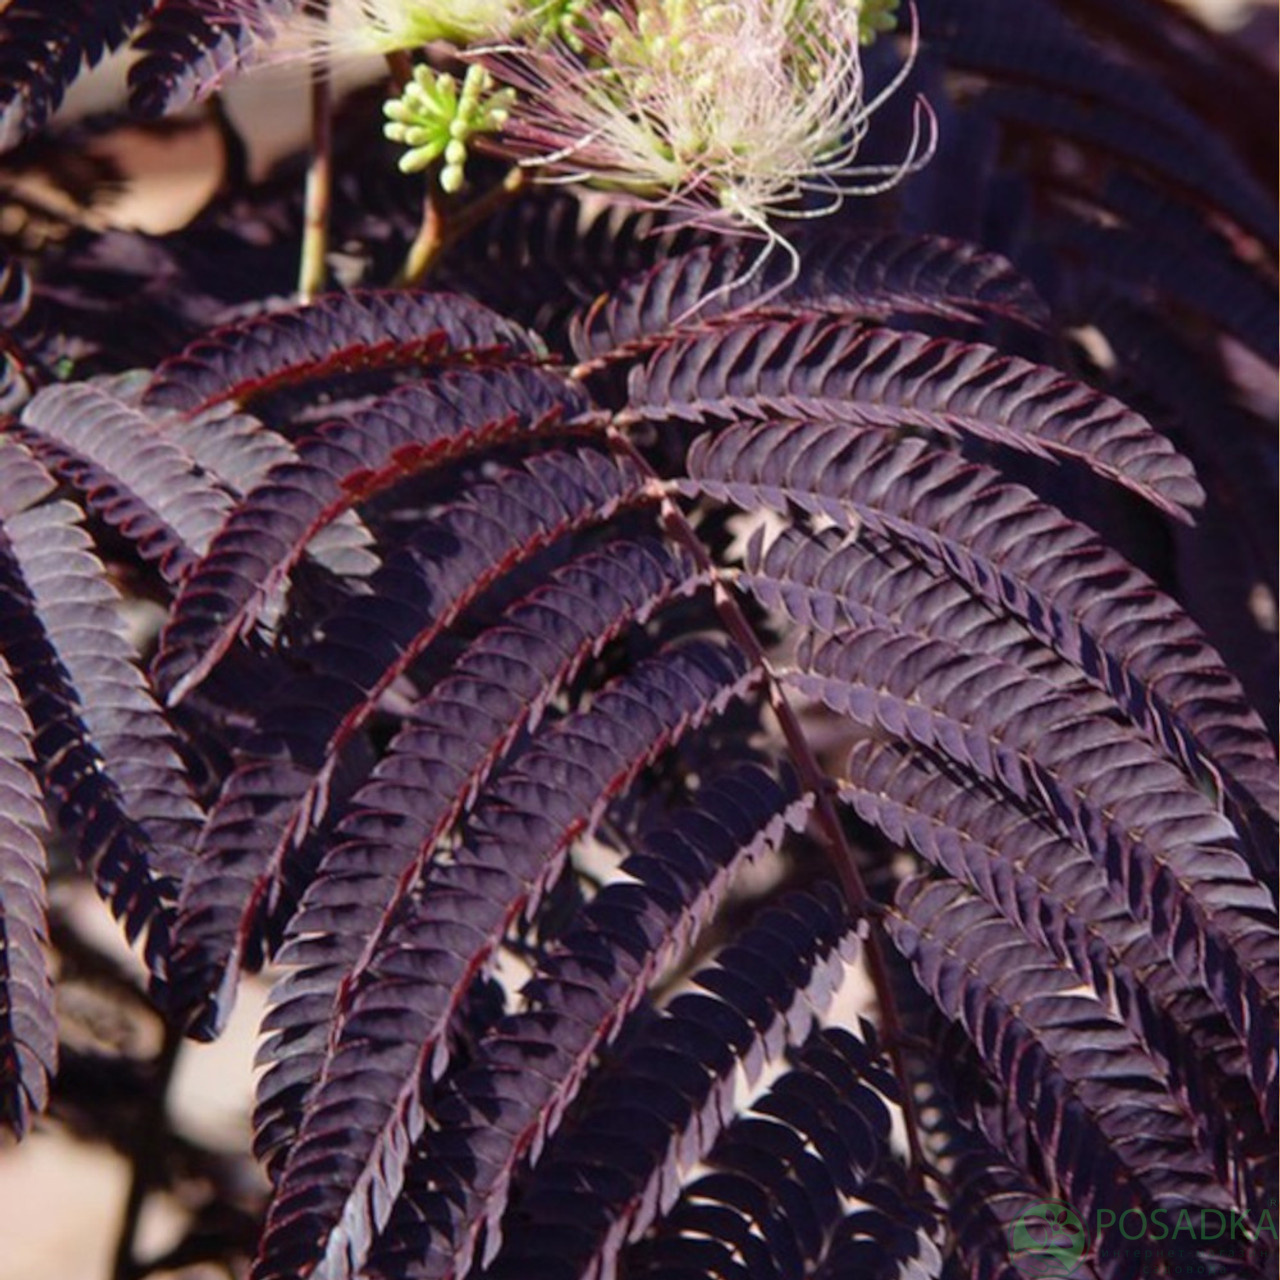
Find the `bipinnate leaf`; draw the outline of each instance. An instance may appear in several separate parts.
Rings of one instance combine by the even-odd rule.
[[[258,177],[235,102],[172,129],[216,132],[225,164],[201,214],[163,235],[100,226],[118,116],[45,124],[78,72],[133,40],[132,105],[157,113],[215,92],[303,8],[313,26],[413,22],[392,0],[0,0],[0,148],[23,138],[0,183],[0,1126],[21,1134],[51,1097],[117,1132],[114,1070],[56,1083],[42,818],[80,863],[145,956],[165,1030],[162,1076],[180,1033],[217,1035],[243,972],[273,966],[253,1122],[267,1181],[252,1243],[238,1177],[228,1235],[224,1168],[162,1127],[139,1150],[134,1190],[191,1189],[201,1203],[189,1235],[162,1259],[120,1246],[122,1275],[202,1260],[270,1280],[1035,1280],[1018,1228],[1054,1201],[1094,1228],[1070,1270],[1080,1280],[1174,1280],[1187,1262],[1222,1280],[1275,1276],[1280,786],[1265,691],[1273,672],[1275,442],[1265,367],[1276,354],[1273,80],[1240,45],[1160,0],[921,0],[898,8],[900,34],[859,52],[871,131],[847,134],[872,199],[798,199],[776,238],[726,235],[725,217],[609,192],[511,190],[501,136],[467,171],[471,193],[439,204],[447,244],[425,287],[384,288],[422,225],[422,196],[379,140],[381,88],[332,104],[315,67],[313,179],[330,169],[327,267],[357,289],[297,304],[297,240],[317,230],[296,157]],[[1133,1241],[1131,1219],[1156,1213],[1226,1218],[1230,1237]],[[908,77],[938,120],[927,164],[900,164],[920,116]],[[131,1090],[151,1088],[152,1066],[119,1061]],[[389,61],[445,66],[439,44]]]

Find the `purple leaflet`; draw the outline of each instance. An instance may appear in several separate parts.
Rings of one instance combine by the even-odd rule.
[[[213,92],[231,75],[252,63],[255,49],[275,32],[278,21],[299,9],[304,0],[159,0],[135,46],[144,55],[131,67],[129,75],[130,105],[139,112],[156,116],[175,111]]]
[[[586,1103],[567,1120],[521,1188],[519,1207],[503,1222],[501,1248],[486,1274],[494,1280],[533,1280],[570,1275],[585,1280],[614,1275],[619,1252],[673,1206],[688,1170],[708,1153],[734,1109],[740,1071],[754,1085],[767,1060],[807,1037],[855,953],[854,934],[838,892],[828,883],[789,896],[761,915],[691,981],[696,990],[676,996],[597,1077]],[[421,1251],[439,1237],[444,1251],[412,1259],[388,1243],[374,1259],[379,1277],[433,1280],[464,1273],[463,1260],[449,1257],[447,1234],[420,1194],[418,1204],[402,1206],[392,1224],[401,1242],[414,1241]],[[488,1254],[497,1246],[493,1234],[486,1239]]]
[[[1088,856],[1042,819],[1022,809],[1010,796],[970,778],[954,778],[919,752],[898,744],[868,740],[854,746],[839,796],[898,844],[907,844],[986,899],[1033,942],[1076,971],[1150,1049],[1168,1062],[1170,1083],[1195,1117],[1206,1148],[1214,1152],[1217,1168],[1246,1199],[1256,1201],[1262,1190],[1251,1184],[1250,1161],[1267,1146],[1248,1085],[1248,1065],[1240,1042],[1199,986],[1177,971]]]
[[[985,344],[815,320],[795,322],[749,320],[670,343],[630,377],[627,415],[697,422],[712,416],[787,417],[844,424],[852,441],[858,429],[918,427],[956,437],[972,436],[1040,457],[1077,459],[1098,474],[1134,491],[1166,513],[1186,522],[1205,497],[1188,462],[1136,412],[1054,369],[1002,354]]]
[[[187,454],[196,465],[209,473],[232,498],[239,499],[262,483],[274,467],[297,461],[297,453],[293,443],[266,427],[256,418],[223,404],[193,416],[170,413],[162,414],[157,425],[164,435]],[[305,555],[334,574],[350,579],[366,577],[379,563],[370,546],[372,539],[354,511],[346,511],[318,531],[307,544]]]
[[[408,1178],[419,1186],[450,1185],[450,1243],[440,1245],[444,1257],[469,1257],[484,1224],[498,1222],[505,1208],[513,1179],[526,1160],[533,1162],[582,1086],[593,1060],[644,996],[653,980],[681,957],[723,901],[733,877],[749,863],[778,844],[787,830],[803,825],[811,798],[796,799],[754,764],[703,785],[694,804],[653,835],[620,868],[636,882],[606,885],[552,948],[522,993],[523,1010],[503,1019],[479,1045],[469,1067],[446,1082],[433,1102],[434,1123],[414,1157],[420,1168]],[[466,1137],[482,1129],[490,1136],[477,1146]]]
[[[264,1028],[272,1034],[259,1055],[271,1067],[259,1082],[255,1150],[271,1170],[296,1131],[304,1104],[323,1067],[323,1038],[343,986],[357,979],[367,939],[403,895],[412,891],[422,860],[459,817],[518,736],[539,722],[548,702],[588,657],[633,624],[640,623],[674,595],[693,589],[700,580],[688,558],[654,540],[615,542],[568,562],[544,585],[506,611],[498,625],[484,632],[418,704],[351,805],[309,887],[278,959],[290,968],[274,989]]]
[[[951,1237],[947,1271],[942,1272],[953,1280],[1026,1280],[1009,1258],[1011,1232],[1021,1217],[1045,1202],[1049,1192],[1028,1182],[1027,1177],[981,1135],[965,1133],[962,1138],[948,1145],[948,1155],[955,1163],[948,1215]],[[1071,1271],[1076,1280],[1100,1280],[1090,1258],[1082,1257]]]
[[[1179,189],[1189,189],[1211,206],[1230,214],[1274,247],[1276,233],[1274,200],[1254,182],[1227,139],[1212,129],[1152,73],[1135,69],[1129,52],[1122,61],[1105,55],[1052,4],[1027,5],[1024,0],[985,0],[962,6],[951,0],[919,0],[922,26],[948,63],[1015,86],[994,88],[982,93],[982,111],[1033,123],[1040,135],[1057,131],[1141,170],[1148,170]],[[1140,46],[1152,40],[1161,19],[1143,13]],[[1171,37],[1184,51],[1188,40],[1204,38],[1191,23]]]
[[[1126,282],[1140,295],[1155,289],[1180,306],[1202,314],[1222,331],[1235,336],[1268,363],[1274,359],[1277,345],[1276,298],[1274,284],[1256,268],[1250,269],[1232,250],[1229,241],[1195,210],[1150,187],[1125,170],[1111,176],[1102,192],[1101,201],[1127,218],[1129,225],[1104,225],[1066,218],[1054,235],[1055,245],[1088,261],[1091,269],[1105,274],[1112,287]]]
[[[274,465],[234,511],[205,556],[185,580],[162,636],[155,666],[157,682],[173,704],[205,678],[234,642],[251,631],[267,604],[275,598],[311,541],[337,518],[380,489],[506,435],[540,430],[581,409],[583,402],[560,378],[518,366],[483,375],[467,373],[441,379],[431,387],[415,385],[397,389],[346,420],[331,422],[298,444],[296,459]]]
[[[1036,1135],[1052,1177],[1091,1221],[1098,1207],[1175,1210],[1189,1204],[1229,1212],[1233,1201],[1216,1184],[1194,1137],[1194,1117],[1160,1086],[1160,1066],[1100,1000],[1079,991],[1079,975],[1053,961],[992,909],[955,882],[914,878],[901,885],[888,925],[895,942],[946,1015],[959,1021]],[[1096,1246],[1102,1270],[1126,1247],[1103,1233]]]
[[[144,558],[155,561],[168,581],[176,582],[202,554],[231,509],[231,498],[208,478],[176,443],[164,437],[149,418],[114,394],[111,386],[87,382],[55,385],[42,390],[26,408],[14,432],[53,473],[83,494],[88,508],[131,541]]]
[[[40,793],[32,771],[31,727],[4,661],[0,657],[0,1124],[22,1137],[32,1116],[47,1105],[49,1080],[57,1058],[57,1031],[52,984],[45,958],[47,945],[44,835],[46,827]]]
[[[1047,321],[1047,307],[1005,259],[954,240],[895,232],[826,235],[817,245],[806,245],[798,279],[779,290],[788,263],[779,255],[772,256],[754,277],[730,290],[719,292],[746,275],[758,250],[728,241],[671,258],[598,299],[572,327],[573,348],[580,361],[593,362],[627,357],[662,343],[686,319],[699,327],[736,317],[753,308],[766,293],[768,310],[803,315],[828,314],[885,320],[897,314],[922,314],[973,323],[992,313],[1038,327]]]
[[[845,441],[838,429],[805,424],[736,425],[691,446],[682,492],[702,493],[752,509],[764,505],[785,512],[791,502],[852,532],[860,522],[880,534],[893,536],[960,580],[1002,612],[1009,612],[1101,686],[1196,772],[1196,760],[1207,756],[1221,768],[1214,783],[1226,790],[1256,871],[1272,887],[1276,882],[1276,819],[1280,809],[1274,749],[1256,713],[1249,708],[1237,682],[1184,611],[1091,532],[993,471],[917,441],[893,442],[873,432]]]
[[[169,727],[136,665],[118,611],[118,600],[79,525],[79,512],[65,501],[43,501],[54,482],[16,443],[0,441],[0,578],[11,603],[0,625],[0,645],[33,726],[33,744],[47,795],[60,824],[77,834],[80,856],[132,939],[148,928],[147,956],[154,969],[163,962],[175,884],[186,868],[201,820]]]
[[[361,1272],[400,1192],[410,1149],[424,1131],[426,1092],[448,1063],[450,1025],[468,988],[520,912],[534,910],[541,894],[558,878],[574,840],[595,826],[613,797],[679,738],[747,692],[758,679],[734,652],[701,640],[663,651],[599,692],[589,710],[572,714],[542,732],[538,742],[477,801],[456,846],[432,860],[414,894],[401,896],[366,943],[368,959],[344,986],[340,1008],[329,1029],[329,1055],[279,1179],[254,1274],[257,1280],[291,1276],[302,1270],[325,1280]],[[316,1174],[338,1158],[350,1176],[317,1185]]]
[[[226,401],[241,402],[273,390],[363,368],[411,366],[453,354],[529,353],[533,341],[517,326],[468,299],[452,295],[398,290],[329,295],[311,304],[238,322],[200,339],[159,366],[142,400],[147,410],[174,409],[190,415]]]
[[[1043,810],[1092,856],[1138,919],[1146,923],[1184,977],[1202,982],[1249,1048],[1250,1078],[1267,1111],[1273,1113],[1276,1084],[1277,974],[1271,961],[1276,945],[1275,913],[1269,896],[1234,847],[1234,831],[1208,800],[1128,729],[1113,722],[1101,695],[1063,691],[1013,665],[978,655],[965,655],[945,643],[869,628],[839,640],[800,646],[798,670],[782,679],[833,709],[929,747]]]
[[[1217,788],[1220,770],[1193,737],[1172,733],[1168,720],[1152,714],[1152,697],[1134,697],[1137,673],[1128,672],[1130,688],[1114,688],[1105,679],[1112,668],[1083,669],[1061,659],[1026,624],[941,567],[908,552],[905,543],[864,530],[854,539],[834,528],[812,536],[793,528],[784,530],[765,550],[763,528],[755,531],[746,549],[744,570],[736,580],[770,608],[784,610],[799,623],[827,636],[861,626],[878,626],[947,641],[967,653],[987,654],[1014,663],[1064,688],[1087,681],[1112,695],[1116,709],[1188,771],[1200,788]],[[1248,829],[1247,813],[1238,813],[1229,793],[1230,811],[1246,834]]]
[[[217,1031],[229,1010],[241,961],[259,962],[271,915],[277,911],[289,859],[326,812],[333,770],[388,688],[482,593],[515,566],[566,533],[605,521],[620,507],[641,498],[645,476],[632,464],[586,448],[574,453],[546,452],[499,474],[494,483],[477,485],[418,530],[369,580],[369,593],[357,595],[322,625],[319,638],[298,655],[306,673],[288,682],[259,714],[256,734],[247,742],[201,836],[197,861],[183,885],[172,963],[175,1001],[201,1035]]]
[[[53,7],[38,0],[13,0],[0,11],[0,151],[9,150],[26,135],[43,124],[57,110],[68,87],[84,66],[96,64],[106,53],[123,43],[142,16],[153,6],[154,0],[63,0]]]
[[[704,1161],[710,1170],[689,1185],[651,1235],[628,1248],[619,1260],[622,1273],[637,1280],[683,1274],[732,1275],[740,1258],[751,1276],[812,1276],[823,1261],[846,1208],[843,1197],[859,1197],[868,1181],[886,1179],[894,1160],[889,1146],[890,1116],[880,1091],[895,1100],[897,1083],[881,1063],[873,1035],[867,1044],[844,1029],[815,1030],[790,1057],[791,1067],[723,1131]],[[921,1216],[904,1213],[905,1223],[884,1220],[886,1248],[905,1225],[917,1245]]]

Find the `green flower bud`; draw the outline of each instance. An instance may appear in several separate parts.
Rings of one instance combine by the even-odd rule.
[[[498,131],[506,122],[515,94],[510,88],[494,90],[492,78],[486,69],[474,64],[469,67],[460,87],[455,77],[420,65],[415,70],[413,80],[405,87],[399,99],[384,104],[386,138],[410,148],[398,163],[401,170],[407,173],[422,171],[443,156],[445,163],[439,178],[441,188],[450,193],[460,190],[464,182],[468,140],[479,133]]]

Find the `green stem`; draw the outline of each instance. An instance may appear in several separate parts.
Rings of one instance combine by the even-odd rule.
[[[424,202],[423,218],[401,269],[394,282],[397,286],[410,287],[421,283],[449,247],[512,200],[524,187],[527,181],[524,171],[518,168],[511,168],[503,180],[468,205],[446,219],[433,184],[434,170],[428,175],[428,190]]]
[[[311,126],[311,152],[305,186],[303,236],[299,275],[298,292],[302,301],[309,302],[326,288],[329,217],[332,193],[332,89],[327,61],[319,60],[312,71],[310,86]]]

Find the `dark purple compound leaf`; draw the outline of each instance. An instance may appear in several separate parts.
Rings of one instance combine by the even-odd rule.
[[[944,1280],[1029,1280],[1010,1256],[1012,1233],[1024,1215],[1033,1214],[1051,1198],[1046,1190],[1032,1184],[1024,1173],[978,1133],[966,1131],[948,1146],[948,1156],[954,1161],[951,1193],[948,1205],[949,1249],[941,1275]],[[1081,1280],[1100,1280],[1090,1250],[1080,1257],[1071,1273]]]
[[[869,428],[923,428],[959,438],[969,435],[1041,457],[1078,460],[1100,475],[1136,493],[1170,516],[1186,521],[1205,496],[1189,463],[1135,411],[1052,368],[1003,354],[984,344],[815,320],[795,322],[746,320],[668,344],[630,377],[627,416],[699,422],[709,417],[792,418],[841,424],[850,443]]]
[[[690,449],[680,491],[730,501],[749,510],[763,506],[786,512],[792,504],[852,532],[861,524],[882,535],[895,537],[999,608],[1022,620],[1031,631],[1104,688],[1160,742],[1192,744],[1178,753],[1195,773],[1195,760],[1206,756],[1218,766],[1212,789],[1226,791],[1254,869],[1270,887],[1276,884],[1276,825],[1280,807],[1273,746],[1235,680],[1183,610],[1087,529],[989,469],[916,441],[894,442],[872,432],[846,441],[841,430],[802,424],[740,425],[699,439]]]
[[[301,8],[304,0],[158,0],[143,32],[133,43],[142,55],[129,71],[130,103],[133,109],[147,115],[162,115],[188,105],[218,89],[228,77],[253,64],[258,47],[276,32],[279,22]]]
[[[633,882],[608,884],[581,910],[567,933],[552,945],[521,994],[522,1009],[502,1019],[477,1047],[467,1068],[445,1082],[432,1103],[434,1123],[417,1158],[425,1162],[421,1185],[446,1182],[458,1189],[451,1197],[453,1237],[445,1252],[469,1255],[484,1224],[500,1220],[514,1179],[527,1160],[533,1163],[583,1085],[595,1057],[612,1038],[656,978],[685,954],[726,896],[733,877],[780,842],[786,831],[803,825],[811,802],[782,787],[760,766],[746,765],[702,785],[693,804],[677,813],[669,825],[651,834],[620,868]],[[488,1137],[480,1147],[468,1142],[468,1134],[484,1129]]]
[[[485,1239],[485,1275],[493,1280],[595,1280],[616,1274],[618,1254],[675,1205],[688,1171],[707,1154],[736,1109],[740,1073],[755,1085],[767,1060],[807,1038],[855,952],[854,932],[835,887],[822,883],[809,892],[789,895],[761,914],[691,980],[694,990],[675,996],[657,1017],[644,1025],[597,1077],[581,1108],[572,1111],[534,1169],[521,1181],[517,1206],[503,1220],[500,1240],[492,1222]],[[419,1192],[399,1207],[391,1222],[399,1247],[389,1240],[375,1257],[375,1273],[388,1279],[407,1265],[406,1280],[463,1276],[470,1259],[449,1257],[451,1214],[447,1184],[432,1198]],[[441,1253],[429,1248],[437,1239],[444,1247]],[[411,1246],[426,1258],[407,1257]]]
[[[1066,20],[1056,5],[1018,0],[981,0],[976,4],[954,0],[922,0],[917,9],[931,45],[947,63],[1018,87],[991,89],[981,95],[981,110],[1036,125],[1037,131],[1060,134],[1192,194],[1210,208],[1227,214],[1265,243],[1275,246],[1275,202],[1250,176],[1229,145],[1152,75],[1136,73],[1131,55],[1122,60],[1105,55]]]
[[[76,834],[79,856],[132,940],[147,930],[147,959],[158,978],[167,952],[168,927],[178,880],[187,866],[201,822],[171,730],[135,663],[132,648],[125,637],[117,597],[78,522],[79,512],[67,502],[45,500],[55,484],[50,476],[14,442],[0,442],[0,581],[9,604],[0,623],[0,653],[6,658],[33,728],[33,746],[48,801],[59,824]]]
[[[173,409],[190,415],[231,400],[244,405],[254,398],[285,387],[324,382],[327,378],[361,369],[416,366],[446,362],[451,357],[528,355],[535,350],[535,340],[517,326],[467,298],[449,294],[396,290],[327,295],[313,303],[236,322],[203,337],[158,367],[142,401],[148,410]]]
[[[1128,225],[1103,225],[1067,218],[1053,234],[1055,244],[1074,258],[1087,260],[1091,271],[1101,274],[1111,289],[1131,289],[1140,296],[1158,295],[1208,319],[1219,331],[1233,335],[1269,364],[1275,361],[1277,349],[1277,302],[1274,278],[1248,266],[1231,248],[1225,237],[1185,205],[1123,170],[1109,179],[1098,199],[1128,220]]]
[[[326,813],[334,770],[391,685],[497,580],[561,536],[607,521],[618,509],[643,497],[645,477],[634,465],[585,448],[578,452],[545,452],[473,489],[420,528],[368,581],[368,593],[356,595],[321,626],[319,638],[297,655],[305,671],[284,685],[261,712],[201,836],[196,862],[183,885],[173,949],[171,998],[197,1035],[217,1034],[229,1012],[241,964],[257,965],[283,924],[277,913],[289,861]]]
[[[873,1040],[867,1044],[845,1029],[815,1030],[790,1056],[790,1068],[724,1130],[703,1162],[711,1170],[687,1186],[652,1235],[625,1250],[618,1263],[628,1277],[663,1276],[707,1265],[718,1251],[712,1274],[729,1274],[736,1256],[749,1259],[748,1274],[762,1279],[814,1275],[845,1213],[845,1196],[857,1197],[870,1179],[882,1177],[893,1160],[889,1144],[890,1114],[878,1090],[888,1078],[890,1100],[897,1096]],[[885,1221],[885,1235],[890,1238],[899,1224]],[[915,1241],[919,1222],[912,1220],[907,1233]]]
[[[939,1210],[937,1204],[925,1195],[909,1195],[890,1180],[863,1186],[859,1197],[871,1202],[869,1206],[856,1208],[846,1214],[831,1233],[822,1262],[812,1274],[812,1280],[844,1280],[852,1276],[873,1280],[894,1280],[920,1274],[939,1275],[942,1261],[936,1239],[939,1234]]]
[[[416,385],[400,388],[346,419],[330,422],[297,444],[296,458],[274,465],[236,508],[202,560],[188,576],[170,614],[155,662],[156,680],[173,704],[206,677],[235,642],[249,633],[314,538],[363,499],[402,480],[507,437],[551,428],[583,408],[583,401],[561,379],[520,366],[486,374],[463,373],[444,378],[431,387]]]
[[[758,678],[733,651],[700,640],[663,651],[599,692],[589,709],[557,721],[474,805],[455,846],[428,864],[414,893],[398,898],[367,942],[368,960],[342,990],[342,1003],[328,1029],[329,1056],[280,1174],[254,1273],[258,1280],[306,1272],[319,1278],[360,1273],[402,1187],[409,1152],[427,1124],[425,1093],[448,1064],[450,1029],[466,992],[520,913],[534,911],[541,896],[560,877],[572,842],[595,826],[612,799],[674,742],[750,690]],[[336,1163],[349,1174],[321,1185],[316,1177]]]
[[[896,910],[888,920],[891,936],[944,1013],[964,1025],[986,1063],[1034,1131],[1053,1178],[1092,1223],[1100,1210],[1174,1211],[1189,1206],[1230,1212],[1232,1199],[1217,1185],[1194,1138],[1194,1117],[1162,1088],[1159,1066],[1095,996],[1080,993],[1078,975],[1053,961],[985,903],[954,882],[912,878],[899,887]],[[1102,1233],[1097,1243],[1099,1268],[1105,1275],[1114,1260],[1124,1264],[1124,1240]]]
[[[175,583],[203,553],[232,508],[231,498],[175,443],[159,433],[153,421],[113,393],[109,385],[87,382],[48,386],[25,408],[20,426],[12,431],[58,478],[83,495],[87,508],[127,538],[145,559],[154,560],[167,580]]]
[[[1167,1065],[1167,1081],[1196,1118],[1200,1136],[1224,1185],[1255,1212],[1261,1211],[1266,1179],[1257,1157],[1272,1147],[1248,1087],[1249,1066],[1240,1040],[1198,984],[1179,973],[1084,851],[1013,799],[969,775],[952,776],[920,752],[897,743],[868,740],[855,745],[839,795],[897,844],[910,844],[928,860],[979,894],[1036,944],[1070,967],[1105,1001],[1109,1001],[1133,1033]]]
[[[303,1107],[319,1077],[328,1023],[339,1005],[340,991],[358,977],[359,964],[368,960],[366,941],[401,897],[412,890],[422,860],[460,816],[524,730],[536,729],[550,700],[592,654],[633,625],[640,624],[672,598],[694,589],[701,579],[687,558],[653,539],[614,542],[570,561],[532,594],[509,608],[496,626],[483,632],[410,712],[407,721],[352,802],[309,886],[278,958],[288,968],[274,988],[263,1028],[271,1034],[258,1056],[269,1068],[260,1079],[255,1117],[255,1151],[272,1172],[295,1135]]]
[[[44,123],[60,106],[67,89],[85,66],[97,63],[107,53],[125,42],[138,21],[154,6],[155,0],[62,0],[57,4],[43,3],[39,0],[15,0],[0,11],[0,151],[8,150]]]
[[[1277,1080],[1277,976],[1271,959],[1277,943],[1272,901],[1237,850],[1234,830],[1210,802],[1132,732],[1112,721],[1101,695],[1067,692],[999,659],[964,654],[947,644],[868,627],[837,640],[801,645],[795,672],[783,674],[783,681],[859,722],[924,745],[1042,809],[1088,853],[1186,978],[1201,982],[1249,1048],[1249,1076],[1266,1114],[1274,1115]]]
[[[1087,149],[1097,151],[1111,160],[1171,186],[1202,203],[1208,216],[1225,215],[1241,230],[1274,252],[1276,244],[1274,199],[1247,178],[1229,181],[1215,188],[1212,162],[1203,164],[1204,156],[1193,153],[1187,164],[1187,142],[1156,126],[1111,108],[1019,86],[1001,86],[986,90],[982,96],[982,109],[1000,121],[1007,131],[1043,136],[1057,134]],[[1217,147],[1217,160],[1228,154],[1225,148]]]
[[[705,326],[741,315],[763,302],[769,310],[803,314],[826,314],[882,320],[901,314],[920,314],[973,324],[992,314],[1042,328],[1049,318],[1044,304],[1005,259],[957,241],[890,231],[829,235],[803,247],[800,275],[781,288],[789,263],[774,254],[759,273],[744,281],[758,248],[746,249],[734,241],[702,247],[662,263],[596,300],[572,328],[573,351],[584,364],[630,357],[660,343],[683,324]]]
[[[1087,682],[1113,696],[1115,712],[1124,715],[1175,762],[1183,765],[1199,787],[1217,790],[1220,769],[1193,738],[1171,732],[1169,722],[1152,715],[1151,698],[1135,699],[1132,690],[1108,685],[1105,670],[1086,670],[1062,659],[1026,624],[944,569],[910,553],[901,541],[864,530],[854,538],[834,527],[813,535],[788,527],[765,548],[764,529],[756,529],[746,547],[744,569],[735,580],[768,607],[786,612],[794,621],[820,635],[834,635],[863,626],[874,626],[946,641],[966,653],[986,654],[1017,664],[1064,689]],[[1247,825],[1247,815],[1236,815],[1229,795],[1230,811]]]
[[[1091,319],[1116,355],[1127,396],[1140,395],[1150,406],[1151,414],[1195,464],[1210,495],[1209,515],[1215,501],[1227,508],[1254,565],[1274,564],[1275,552],[1270,527],[1262,513],[1276,502],[1276,471],[1268,453],[1270,425],[1238,403],[1239,392],[1223,369],[1179,335],[1167,312],[1159,314],[1127,298],[1111,296],[1091,307]],[[1201,534],[1205,514],[1200,515],[1194,537]]]
[[[39,786],[33,772],[32,728],[4,661],[0,657],[0,1124],[20,1138],[28,1129],[33,1116],[45,1110],[57,1056],[57,1030],[52,982],[45,956],[47,945],[44,838],[46,826]]]
[[[293,442],[264,426],[258,419],[225,403],[192,416],[168,411],[157,416],[157,425],[165,437],[186,453],[195,465],[204,470],[234,499],[240,499],[263,483],[273,468],[297,461],[297,451]],[[367,577],[380,563],[370,536],[355,511],[346,511],[320,529],[308,542],[303,558],[340,577],[351,580]],[[279,594],[283,597],[287,584],[281,581]],[[275,607],[269,603],[263,613],[270,614]]]

